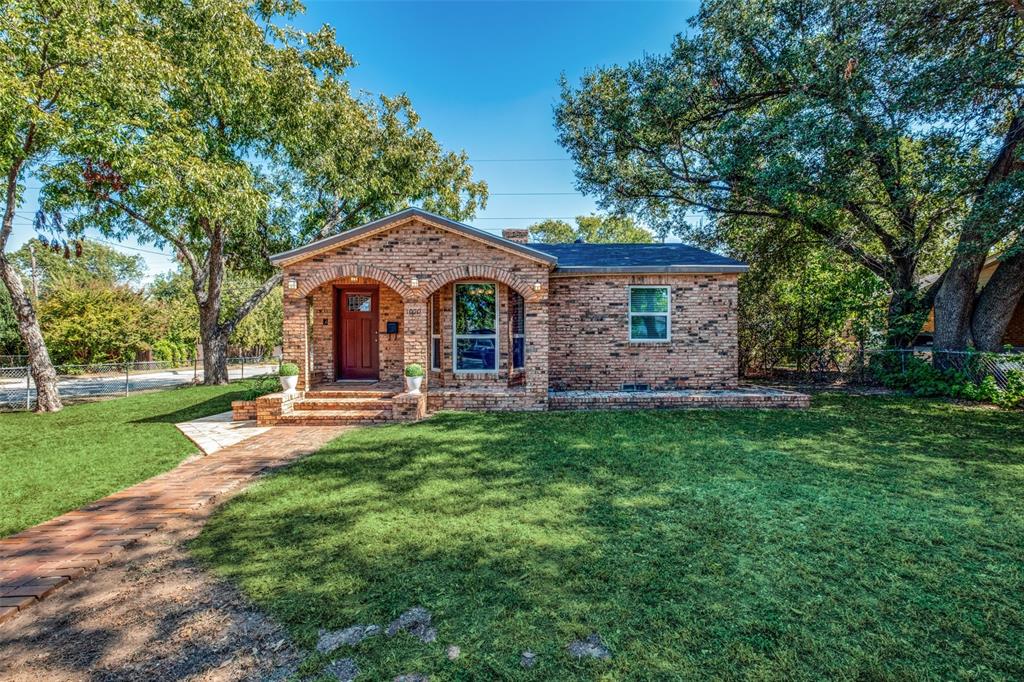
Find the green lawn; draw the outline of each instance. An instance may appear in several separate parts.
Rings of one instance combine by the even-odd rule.
[[[248,380],[218,387],[187,387],[98,402],[72,405],[55,414],[37,414],[22,412],[0,414],[0,502],[0,537],[7,536],[172,468],[188,456],[197,452],[197,448],[176,429],[175,423],[230,410],[230,402],[259,387],[261,380]]]
[[[422,423],[351,431],[318,452],[258,484],[219,511],[192,547],[197,555],[288,625],[303,646],[314,646],[317,629],[388,621],[413,604],[432,609],[440,637],[430,645],[407,636],[371,638],[353,651],[342,647],[332,657],[353,656],[368,680],[389,679],[402,672],[428,673],[432,680],[553,679],[1024,679],[1024,420],[1022,414],[915,399],[819,396],[805,412],[733,411],[503,415],[444,414]],[[572,661],[564,650],[568,641],[598,632],[613,653],[610,661]],[[538,653],[537,667],[524,671],[517,662],[525,648]],[[315,674],[328,658],[314,655],[302,671]],[[462,647],[458,661],[445,659],[448,644]]]

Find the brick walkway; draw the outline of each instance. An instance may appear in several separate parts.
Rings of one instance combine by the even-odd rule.
[[[169,521],[213,502],[220,496],[246,483],[265,470],[285,464],[313,451],[344,431],[346,427],[276,427],[267,432],[208,456],[191,460],[170,471],[0,541],[0,623],[48,596],[62,586],[109,560],[132,543],[152,533]]]

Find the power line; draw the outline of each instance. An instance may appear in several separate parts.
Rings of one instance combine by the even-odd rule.
[[[572,159],[565,157],[551,157],[549,158],[510,158],[468,159],[469,163],[492,162],[555,162],[572,161]]]

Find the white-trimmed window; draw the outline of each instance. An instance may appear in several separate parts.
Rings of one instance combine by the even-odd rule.
[[[631,286],[628,291],[629,295],[629,338],[631,342],[662,342],[670,340],[670,286]]]
[[[498,350],[498,334],[497,285],[492,282],[474,282],[472,283],[456,283],[453,298],[453,351],[455,372],[497,372]]]

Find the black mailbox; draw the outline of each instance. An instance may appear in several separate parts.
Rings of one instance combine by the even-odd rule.
[[[386,324],[386,333],[389,335],[397,335],[399,330],[399,323],[396,321],[387,321]]]

